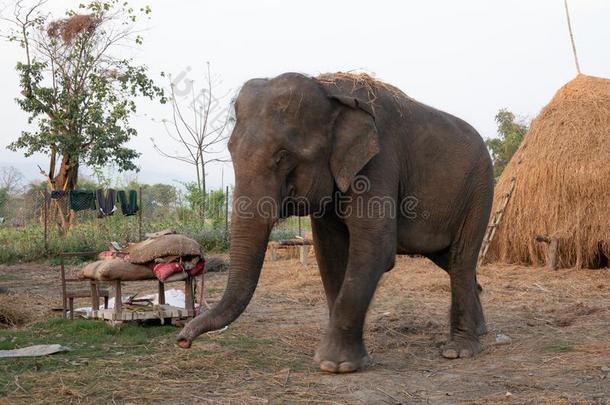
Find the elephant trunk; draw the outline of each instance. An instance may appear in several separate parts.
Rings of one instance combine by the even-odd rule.
[[[222,328],[234,321],[244,311],[251,299],[256,288],[264,258],[269,236],[273,223],[272,219],[264,219],[257,215],[247,219],[234,211],[232,221],[229,274],[226,289],[220,302],[210,310],[196,317],[186,324],[177,337],[179,345],[184,348],[190,347],[193,339],[205,332]]]

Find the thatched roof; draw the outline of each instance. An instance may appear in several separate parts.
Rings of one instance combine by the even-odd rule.
[[[542,235],[559,238],[559,263],[561,267],[597,267],[610,256],[610,80],[591,76],[579,75],[560,89],[533,122],[520,147],[505,169],[497,184],[494,199],[494,210],[498,205],[502,195],[508,189],[511,179],[515,177],[515,187],[486,258],[487,260],[540,265],[545,263],[546,246],[533,240],[534,235]]]

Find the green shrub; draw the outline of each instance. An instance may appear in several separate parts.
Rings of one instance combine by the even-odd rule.
[[[110,241],[115,241],[122,245],[139,240],[139,221],[137,216],[127,217],[115,215],[105,218],[84,220],[76,225],[65,234],[61,234],[51,223],[48,230],[47,249],[45,250],[43,226],[35,224],[17,228],[5,227],[0,228],[0,263],[12,263],[38,261],[48,258],[53,264],[57,264],[60,252],[95,251],[107,250]],[[198,241],[206,252],[225,252],[229,247],[224,223],[208,219],[205,223],[195,216],[168,215],[168,217],[142,218],[142,234],[168,229],[173,229]],[[274,240],[294,238],[298,233],[298,218],[289,218],[278,223],[271,233],[270,239]],[[310,228],[308,220],[302,218],[302,232],[307,232]],[[90,259],[86,258],[72,258],[71,263]]]

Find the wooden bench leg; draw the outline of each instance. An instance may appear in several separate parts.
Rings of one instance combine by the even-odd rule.
[[[188,319],[194,318],[194,303],[193,284],[193,280],[190,276],[185,279],[185,307],[187,311],[187,315]]]
[[[92,310],[94,311],[98,311],[99,309],[99,298],[97,284],[93,281],[91,281],[90,286],[91,290],[92,306]]]
[[[117,321],[121,320],[122,301],[121,288],[121,283],[120,279],[115,281],[115,286],[114,290],[115,290],[114,317]]]
[[[70,320],[74,320],[74,299],[75,298],[71,297],[69,299],[69,306],[70,316]]]
[[[158,283],[158,304],[161,305],[165,305],[166,301],[165,300],[165,294],[164,285],[160,280]]]
[[[109,298],[108,296],[104,296],[104,309],[108,309],[109,303]]]

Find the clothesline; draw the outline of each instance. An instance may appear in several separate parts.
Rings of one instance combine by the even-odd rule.
[[[121,190],[117,191],[111,188],[105,189],[100,188],[94,191],[90,190],[77,189],[68,191],[58,190],[51,191],[51,199],[59,199],[68,197],[70,209],[75,211],[92,210],[97,211],[99,219],[113,214],[118,209],[114,204],[119,203],[123,215],[128,216],[134,215],[139,211],[138,200],[138,194],[136,190]]]

